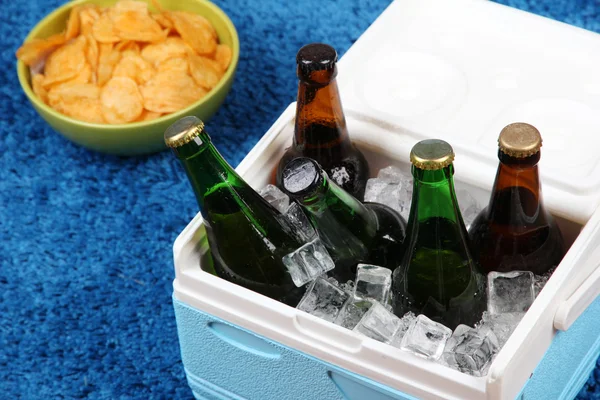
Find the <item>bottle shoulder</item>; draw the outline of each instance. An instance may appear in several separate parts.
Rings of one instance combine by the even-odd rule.
[[[488,206],[481,210],[475,218],[469,228],[469,233],[485,230],[495,230],[504,232],[504,234],[509,234],[518,235],[523,234],[541,229],[559,229],[556,221],[553,215],[541,204],[535,209],[531,208],[526,210],[518,204],[497,204],[492,208]]]
[[[538,274],[542,274],[556,266],[565,254],[566,248],[560,228],[552,215],[548,213],[537,220],[528,221],[521,218],[514,220],[499,222],[490,218],[490,213],[484,210],[476,217],[469,230],[469,234],[475,258],[485,271],[499,271],[504,272],[516,270],[528,270]]]

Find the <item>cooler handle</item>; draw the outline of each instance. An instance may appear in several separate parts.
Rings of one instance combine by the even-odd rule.
[[[600,263],[594,271],[569,298],[560,305],[554,317],[554,327],[559,330],[566,331],[577,319],[584,311],[596,298],[600,293]]]

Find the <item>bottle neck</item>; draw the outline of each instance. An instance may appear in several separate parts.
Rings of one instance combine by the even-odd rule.
[[[329,148],[350,146],[345,117],[343,111],[334,70],[334,72],[324,70],[312,72],[311,79],[300,79],[298,89],[294,142],[294,146],[300,146],[307,150],[314,148]]]
[[[183,165],[189,180],[192,186],[202,213],[204,218],[206,219],[205,199],[209,194],[225,187],[246,189],[248,186],[222,156],[212,144],[209,137],[206,133],[202,133],[190,142],[178,147],[175,151],[177,156]]]
[[[375,213],[331,181],[325,175],[322,186],[314,193],[297,200],[304,209],[318,231],[321,239],[329,249],[333,249],[333,253],[348,253],[344,258],[357,258],[364,257],[371,242],[375,238],[378,227],[377,219]]]
[[[457,223],[462,220],[459,216],[459,210],[454,187],[453,176],[454,170],[452,165],[438,170],[423,170],[412,166],[413,182],[413,195],[408,224],[413,226],[430,218],[443,218],[452,222]]]
[[[540,157],[540,153],[524,158],[514,158],[499,152],[500,161],[488,209],[490,219],[500,223],[518,224],[531,223],[542,214],[543,204],[542,206],[541,185],[537,164]]]

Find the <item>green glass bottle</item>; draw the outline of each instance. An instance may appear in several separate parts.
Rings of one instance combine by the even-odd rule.
[[[300,204],[311,222],[335,263],[335,268],[328,273],[341,282],[355,280],[357,264],[362,263],[374,264],[394,270],[399,264],[402,255],[406,224],[405,220],[394,210],[387,206],[376,203],[362,203],[331,180],[327,174],[314,159],[299,157],[288,162],[282,170],[282,190]]]
[[[282,260],[285,255],[293,252],[304,244],[301,237],[296,234],[291,223],[247,184],[223,158],[212,144],[209,136],[204,129],[204,125],[197,117],[183,117],[165,131],[165,141],[182,163],[193,188],[200,207],[217,276],[292,306],[298,303],[304,292],[304,288],[295,286]]]
[[[485,297],[485,280],[471,254],[468,236],[457,202],[453,180],[453,167],[454,153],[452,147],[443,140],[423,140],[414,146],[410,155],[413,179],[413,195],[407,228],[406,249],[401,265],[394,271],[392,284],[394,311],[398,316],[410,311],[416,314],[422,314],[453,329],[460,324],[474,325],[479,320],[486,306]]]

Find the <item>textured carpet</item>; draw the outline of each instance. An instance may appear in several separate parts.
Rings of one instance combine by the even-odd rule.
[[[188,182],[173,156],[167,152],[146,157],[122,158],[93,153],[70,143],[47,127],[30,106],[18,86],[14,65],[14,53],[31,26],[63,1],[0,1],[0,94],[0,398],[19,399],[91,398],[96,399],[191,399],[180,358],[171,298],[173,273],[171,243],[196,212],[197,206]],[[278,0],[235,0],[217,2],[231,17],[240,34],[242,52],[237,80],[223,107],[210,122],[215,144],[233,165],[237,165],[295,95],[294,60],[296,49],[309,41],[329,41],[342,54],[386,7],[388,0],[318,1],[286,2],[283,8]],[[505,0],[507,4],[600,32],[600,3],[596,1]],[[600,399],[600,374],[596,368],[580,395],[580,399]]]

